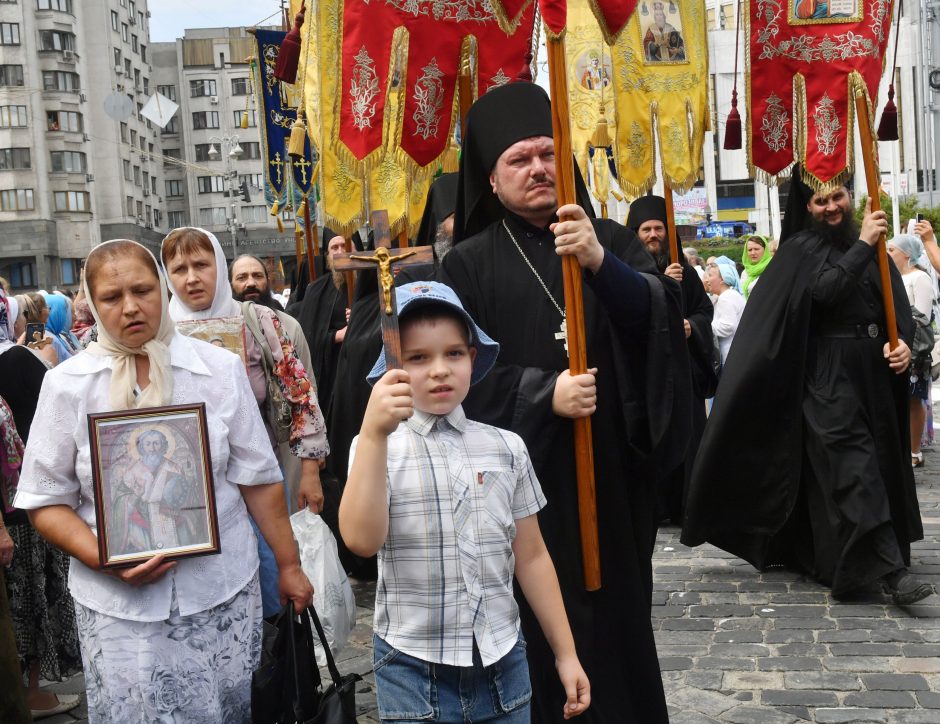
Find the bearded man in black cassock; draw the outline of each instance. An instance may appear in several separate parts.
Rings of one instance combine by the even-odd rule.
[[[895,349],[889,351],[875,244],[888,227],[885,213],[867,211],[860,229],[854,220],[850,193],[844,185],[829,193],[813,193],[798,180],[796,171],[786,218],[788,228],[810,227],[782,240],[780,248],[750,296],[727,360],[693,473],[682,540],[687,546],[709,542],[745,559],[760,569],[777,562],[802,570],[829,587],[836,598],[878,585],[904,606],[930,595],[932,588],[909,573],[910,543],[924,537],[909,456],[909,345],[915,329],[901,276],[891,263],[891,283],[900,341]],[[730,450],[737,456],[728,464]]]
[[[670,263],[667,235],[666,202],[662,196],[646,195],[636,199],[630,205],[626,226],[637,233],[638,238],[652,256],[659,271],[680,283],[682,290],[682,311],[685,336],[687,341],[694,402],[691,407],[691,419],[692,433],[685,459],[677,462],[675,469],[665,474],[658,487],[659,518],[681,526],[688,481],[706,421],[705,400],[713,396],[717,386],[716,363],[716,345],[712,330],[714,308],[698,275],[681,252],[677,262]]]
[[[296,315],[311,350],[311,361],[316,379],[318,398],[323,400],[322,404],[324,415],[328,415],[337,363],[347,329],[347,305],[348,297],[344,274],[333,270],[332,260],[334,255],[345,251],[345,239],[339,235],[335,235],[327,241],[326,254],[326,272],[307,287]]]
[[[655,538],[655,481],[663,459],[681,459],[687,445],[690,391],[678,284],[658,274],[653,261],[632,232],[612,221],[588,219],[590,203],[580,182],[579,204],[558,208],[550,104],[544,90],[530,83],[510,83],[482,95],[469,112],[459,177],[454,246],[442,263],[440,279],[452,286],[473,318],[501,345],[499,360],[487,379],[472,387],[464,405],[468,417],[516,432],[524,439],[549,504],[539,514],[541,528],[556,568],[579,656],[592,684],[592,707],[579,719],[591,722],[664,722],[668,719],[650,618],[652,579],[651,555]],[[592,416],[602,587],[596,592],[585,592],[580,547],[572,418]],[[517,593],[533,686],[532,716],[538,722],[557,721],[566,697],[558,682],[551,652],[524,597]],[[575,253],[584,270],[584,304],[588,374],[570,376],[561,325],[564,308],[561,254]],[[556,211],[567,218],[558,223]]]

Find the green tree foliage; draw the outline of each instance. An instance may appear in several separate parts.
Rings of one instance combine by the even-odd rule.
[[[940,206],[929,208],[920,204],[916,196],[911,195],[899,198],[899,211],[901,232],[905,234],[908,221],[915,218],[918,213],[922,214],[931,224],[935,230],[940,229]],[[880,198],[882,208],[887,215],[889,230],[893,229],[893,211],[890,197],[881,193]],[[858,198],[858,206],[855,212],[855,218],[860,224],[863,219],[865,208],[868,198],[867,194],[861,194]],[[889,237],[894,234],[889,233]]]

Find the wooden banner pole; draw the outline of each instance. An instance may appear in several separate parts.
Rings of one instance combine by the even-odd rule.
[[[675,224],[673,201],[673,193],[670,185],[664,181],[664,192],[669,249],[670,264],[679,263],[679,249],[677,231]]]
[[[600,589],[601,579],[591,421],[590,417],[574,419],[575,450],[580,533],[585,587],[590,591]],[[570,134],[564,39],[548,37],[547,42],[549,79],[556,164],[556,186],[559,206],[577,202]],[[577,259],[570,254],[562,257],[570,374],[575,375],[587,372],[584,314],[582,292],[582,271]]]
[[[861,146],[868,191],[872,212],[881,210],[879,174],[875,160],[875,144],[868,104],[864,94],[860,91],[856,91],[855,102],[859,128]],[[877,250],[887,335],[890,349],[895,349],[899,344],[890,270],[886,245],[886,235],[882,234],[877,243]]]

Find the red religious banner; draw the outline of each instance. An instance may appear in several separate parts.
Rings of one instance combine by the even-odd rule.
[[[367,0],[346,0],[343,4],[341,84],[339,139],[359,162],[383,148],[383,130],[388,88],[404,85],[403,104],[396,110],[401,120],[400,149],[419,167],[426,166],[442,156],[447,149],[455,112],[454,97],[465,37],[474,36],[479,50],[475,59],[480,93],[517,77],[530,50],[534,17],[533,6],[520,8],[512,35],[500,29],[488,0],[387,0],[371,3]]]
[[[851,173],[856,91],[862,91],[870,105],[874,107],[883,67],[893,5],[891,0],[750,0],[748,18],[747,120],[748,156],[753,174],[772,184],[797,161],[801,163],[804,182],[819,190],[829,191]]]
[[[631,16],[636,6],[636,0],[591,0],[590,4],[607,42],[612,44]],[[565,29],[567,18],[567,0],[537,0],[542,19],[549,33],[556,37],[561,36]],[[490,0],[490,4],[497,16],[501,25],[509,32],[513,30],[526,10],[532,5],[532,0]]]

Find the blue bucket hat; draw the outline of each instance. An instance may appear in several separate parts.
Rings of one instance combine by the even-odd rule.
[[[494,365],[500,348],[499,344],[482,331],[463,307],[455,292],[447,285],[432,281],[421,281],[406,284],[396,289],[397,310],[400,317],[406,310],[432,303],[440,303],[448,305],[460,313],[465,320],[470,334],[470,345],[476,349],[470,383],[472,385],[482,380]],[[366,379],[372,385],[387,372],[384,347]]]

